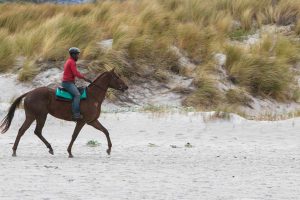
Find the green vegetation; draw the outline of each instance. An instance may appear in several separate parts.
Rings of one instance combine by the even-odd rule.
[[[89,141],[88,141],[86,145],[90,147],[96,147],[102,145],[96,140],[91,140]]]
[[[20,66],[16,67],[16,61],[20,56],[25,57],[25,62],[18,72],[20,81],[29,81],[38,73],[40,69],[36,61],[63,61],[67,56],[67,49],[71,46],[77,46],[82,49],[82,58],[98,65],[91,65],[90,70],[99,72],[104,70],[107,66],[115,67],[127,79],[134,82],[135,77],[151,78],[161,81],[168,81],[168,72],[184,75],[195,75],[194,84],[197,89],[186,97],[185,105],[197,107],[202,109],[215,108],[224,103],[230,104],[247,105],[249,100],[245,94],[248,93],[282,101],[298,101],[299,90],[294,77],[299,74],[292,72],[293,68],[299,61],[299,40],[295,40],[300,35],[300,1],[286,0],[157,0],[150,1],[144,0],[110,1],[100,0],[93,4],[75,5],[69,5],[18,3],[8,3],[0,4],[0,72],[19,70]],[[216,72],[214,57],[214,53],[223,53],[228,57],[224,67],[232,82],[239,90],[220,91],[214,76]],[[294,25],[293,29],[288,36],[280,33],[272,33],[264,35],[259,42],[253,45],[243,45],[243,40],[264,26],[265,25]],[[183,55],[190,59],[197,67],[191,71],[180,68],[179,57],[171,47],[177,47]],[[112,49],[102,50],[97,43],[106,39],[113,39]]]
[[[235,40],[241,41],[245,39],[246,39],[246,37],[252,33],[254,33],[241,28],[234,30],[231,32],[229,34],[230,39]]]

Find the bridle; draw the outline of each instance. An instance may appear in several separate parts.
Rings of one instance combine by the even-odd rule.
[[[95,84],[94,82],[93,82],[89,84],[88,87],[92,85],[93,86],[94,86],[99,89],[104,91],[108,90],[104,88]]]
[[[90,83],[87,88],[91,88],[89,86],[95,86],[95,88],[100,89],[98,90],[104,91],[106,92],[108,88],[104,88],[94,83],[97,79],[101,77],[103,74],[101,74],[101,75],[97,77],[94,81]],[[120,76],[110,73],[112,79],[116,80],[120,79]],[[120,87],[119,89],[123,91],[122,87],[121,89]],[[94,96],[93,93],[92,96]]]
[[[105,91],[108,90],[104,88],[95,84],[94,82],[91,82],[89,86],[88,84],[88,88],[91,84],[92,85],[101,90]],[[116,80],[120,78],[119,76],[113,76],[113,74],[110,75],[112,75],[112,79],[115,79]],[[101,75],[96,79],[97,80]]]
[[[95,81],[103,75],[102,73],[100,76],[99,76],[92,82],[88,85],[88,87],[92,85],[93,86],[94,86],[99,89],[105,91],[108,89],[106,87],[106,89],[102,87],[95,84],[94,82]]]

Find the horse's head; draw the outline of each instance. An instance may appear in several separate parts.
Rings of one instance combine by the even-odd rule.
[[[127,90],[128,88],[128,87],[125,83],[120,77],[119,75],[114,72],[114,69],[110,70],[112,71],[108,71],[110,72],[112,76],[111,81],[110,81],[108,86],[111,88],[122,91],[123,92]]]

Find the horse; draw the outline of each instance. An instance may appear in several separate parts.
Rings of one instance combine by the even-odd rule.
[[[56,99],[55,90],[47,87],[39,87],[28,92],[18,97],[11,105],[7,114],[2,121],[0,127],[2,134],[6,132],[9,128],[13,119],[16,108],[19,106],[24,97],[25,120],[19,130],[13,146],[12,148],[13,152],[12,156],[16,156],[17,147],[21,138],[34,121],[36,121],[36,126],[34,132],[37,137],[44,143],[49,150],[50,154],[54,155],[54,153],[50,143],[46,140],[42,134],[42,130],[44,126],[48,114],[60,119],[68,121],[73,121],[71,107],[72,102],[60,101]],[[128,89],[128,87],[118,74],[116,74],[113,69],[100,74],[87,88],[87,99],[80,102],[80,109],[83,119],[76,121],[76,125],[72,135],[72,138],[67,149],[70,158],[73,158],[72,149],[73,144],[84,125],[88,124],[104,133],[106,137],[108,145],[107,154],[110,155],[112,146],[108,130],[98,121],[101,111],[101,105],[105,97],[108,88],[110,88],[124,92]]]

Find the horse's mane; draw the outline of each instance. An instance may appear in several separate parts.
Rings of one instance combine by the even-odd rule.
[[[94,82],[100,78],[101,77],[108,72],[110,71],[106,71],[102,73],[97,76],[93,81]]]

